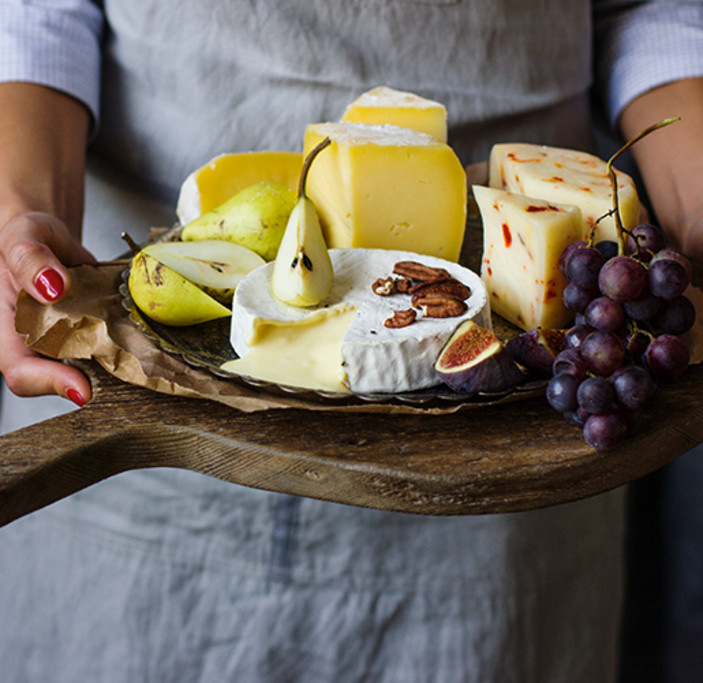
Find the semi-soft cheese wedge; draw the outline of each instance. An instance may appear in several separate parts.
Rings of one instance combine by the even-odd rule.
[[[232,346],[241,359],[225,364],[224,370],[276,383],[325,391],[366,393],[411,391],[439,384],[432,366],[444,343],[459,323],[468,318],[474,319],[480,326],[491,328],[490,310],[484,285],[475,273],[455,263],[413,253],[363,249],[331,249],[330,255],[336,277],[330,296],[316,307],[305,309],[280,303],[271,293],[270,280],[273,264],[268,264],[249,274],[238,286],[235,292],[231,333]],[[434,267],[442,267],[472,290],[467,310],[462,316],[444,319],[423,317],[404,328],[386,328],[383,323],[394,311],[410,308],[410,294],[379,296],[370,288],[376,280],[390,275],[395,263],[412,260]]]
[[[228,153],[219,155],[203,166],[193,171],[185,180],[180,189],[176,211],[180,225],[186,225],[201,215],[219,206],[243,189],[264,181],[282,184],[296,191],[302,164],[302,154],[293,152],[264,151],[260,152]]]
[[[364,93],[348,106],[340,120],[372,124],[390,124],[412,129],[429,134],[443,142],[447,142],[447,112],[445,106],[438,102],[427,99],[412,93],[397,90],[384,86],[380,86]]]
[[[563,305],[562,296],[566,283],[558,268],[559,257],[566,245],[583,237],[583,222],[580,209],[572,205],[562,205],[482,186],[473,186],[473,193],[481,214],[484,237],[481,276],[487,288],[490,305],[493,311],[524,330],[536,328],[563,328],[574,315]]]
[[[489,161],[489,186],[552,202],[578,206],[581,210],[587,235],[599,218],[606,215],[614,206],[611,181],[606,168],[606,162],[591,154],[574,150],[523,143],[506,143],[492,146]],[[623,172],[617,172],[620,212],[625,229],[631,229],[637,224],[640,208],[637,192],[632,178]],[[599,221],[596,230],[596,240],[617,239],[615,224],[612,216]]]
[[[451,148],[430,135],[396,126],[342,122],[315,124],[306,127],[304,153],[308,153],[327,136],[333,143],[320,154],[312,165],[307,180],[307,193],[316,205],[329,248],[359,247],[411,251],[455,261],[459,259],[466,223],[467,197],[466,172]]]

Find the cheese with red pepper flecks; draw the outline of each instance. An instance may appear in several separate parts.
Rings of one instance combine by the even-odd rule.
[[[473,186],[473,194],[481,214],[483,225],[483,251],[481,275],[486,287],[491,308],[494,312],[523,329],[564,327],[574,315],[563,304],[562,296],[566,282],[558,267],[560,254],[569,243],[583,238],[584,227],[580,209],[576,206],[559,204],[483,186]]]
[[[606,162],[596,156],[581,151],[523,143],[507,143],[494,145],[491,150],[489,161],[489,186],[555,203],[574,205],[580,208],[587,236],[598,220],[595,236],[597,240],[617,238],[614,219],[607,215],[614,207],[611,179],[607,171]],[[616,171],[619,204],[623,227],[631,230],[639,220],[640,206],[635,185],[631,177],[622,172]]]

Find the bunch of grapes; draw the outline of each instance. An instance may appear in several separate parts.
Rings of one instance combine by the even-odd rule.
[[[689,364],[689,350],[679,336],[691,328],[695,320],[695,308],[684,292],[691,281],[691,264],[680,252],[666,246],[663,234],[655,225],[641,224],[628,233],[623,254],[615,241],[605,240],[592,245],[582,241],[569,244],[561,256],[559,267],[567,282],[563,296],[564,304],[575,313],[574,325],[564,335],[564,349],[556,355],[547,389],[547,399],[569,422],[582,428],[586,441],[597,450],[608,450],[616,447],[637,430],[658,383],[675,380],[681,376]]]

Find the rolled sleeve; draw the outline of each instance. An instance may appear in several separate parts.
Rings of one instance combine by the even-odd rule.
[[[100,48],[103,24],[103,13],[94,3],[87,0],[48,0],[32,2],[12,0],[1,0],[0,5],[0,82],[15,81],[37,83],[65,92],[83,102],[90,110],[96,123],[99,116],[101,52]]]
[[[680,79],[703,76],[703,2],[677,2],[673,0],[652,1],[639,3],[613,2],[595,2],[596,31],[595,60],[596,75],[599,91],[610,123],[614,126],[626,105],[636,97],[653,88]]]

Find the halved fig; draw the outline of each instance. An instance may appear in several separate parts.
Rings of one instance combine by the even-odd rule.
[[[517,384],[522,377],[522,373],[513,359],[495,334],[470,320],[466,320],[458,326],[441,351],[434,366],[436,372],[443,382],[455,391],[470,394],[481,392],[502,390]]]
[[[516,362],[528,369],[543,374],[551,374],[552,365],[555,357],[562,349],[565,331],[560,329],[548,329],[536,328],[519,334],[508,341],[505,345],[506,350]]]

